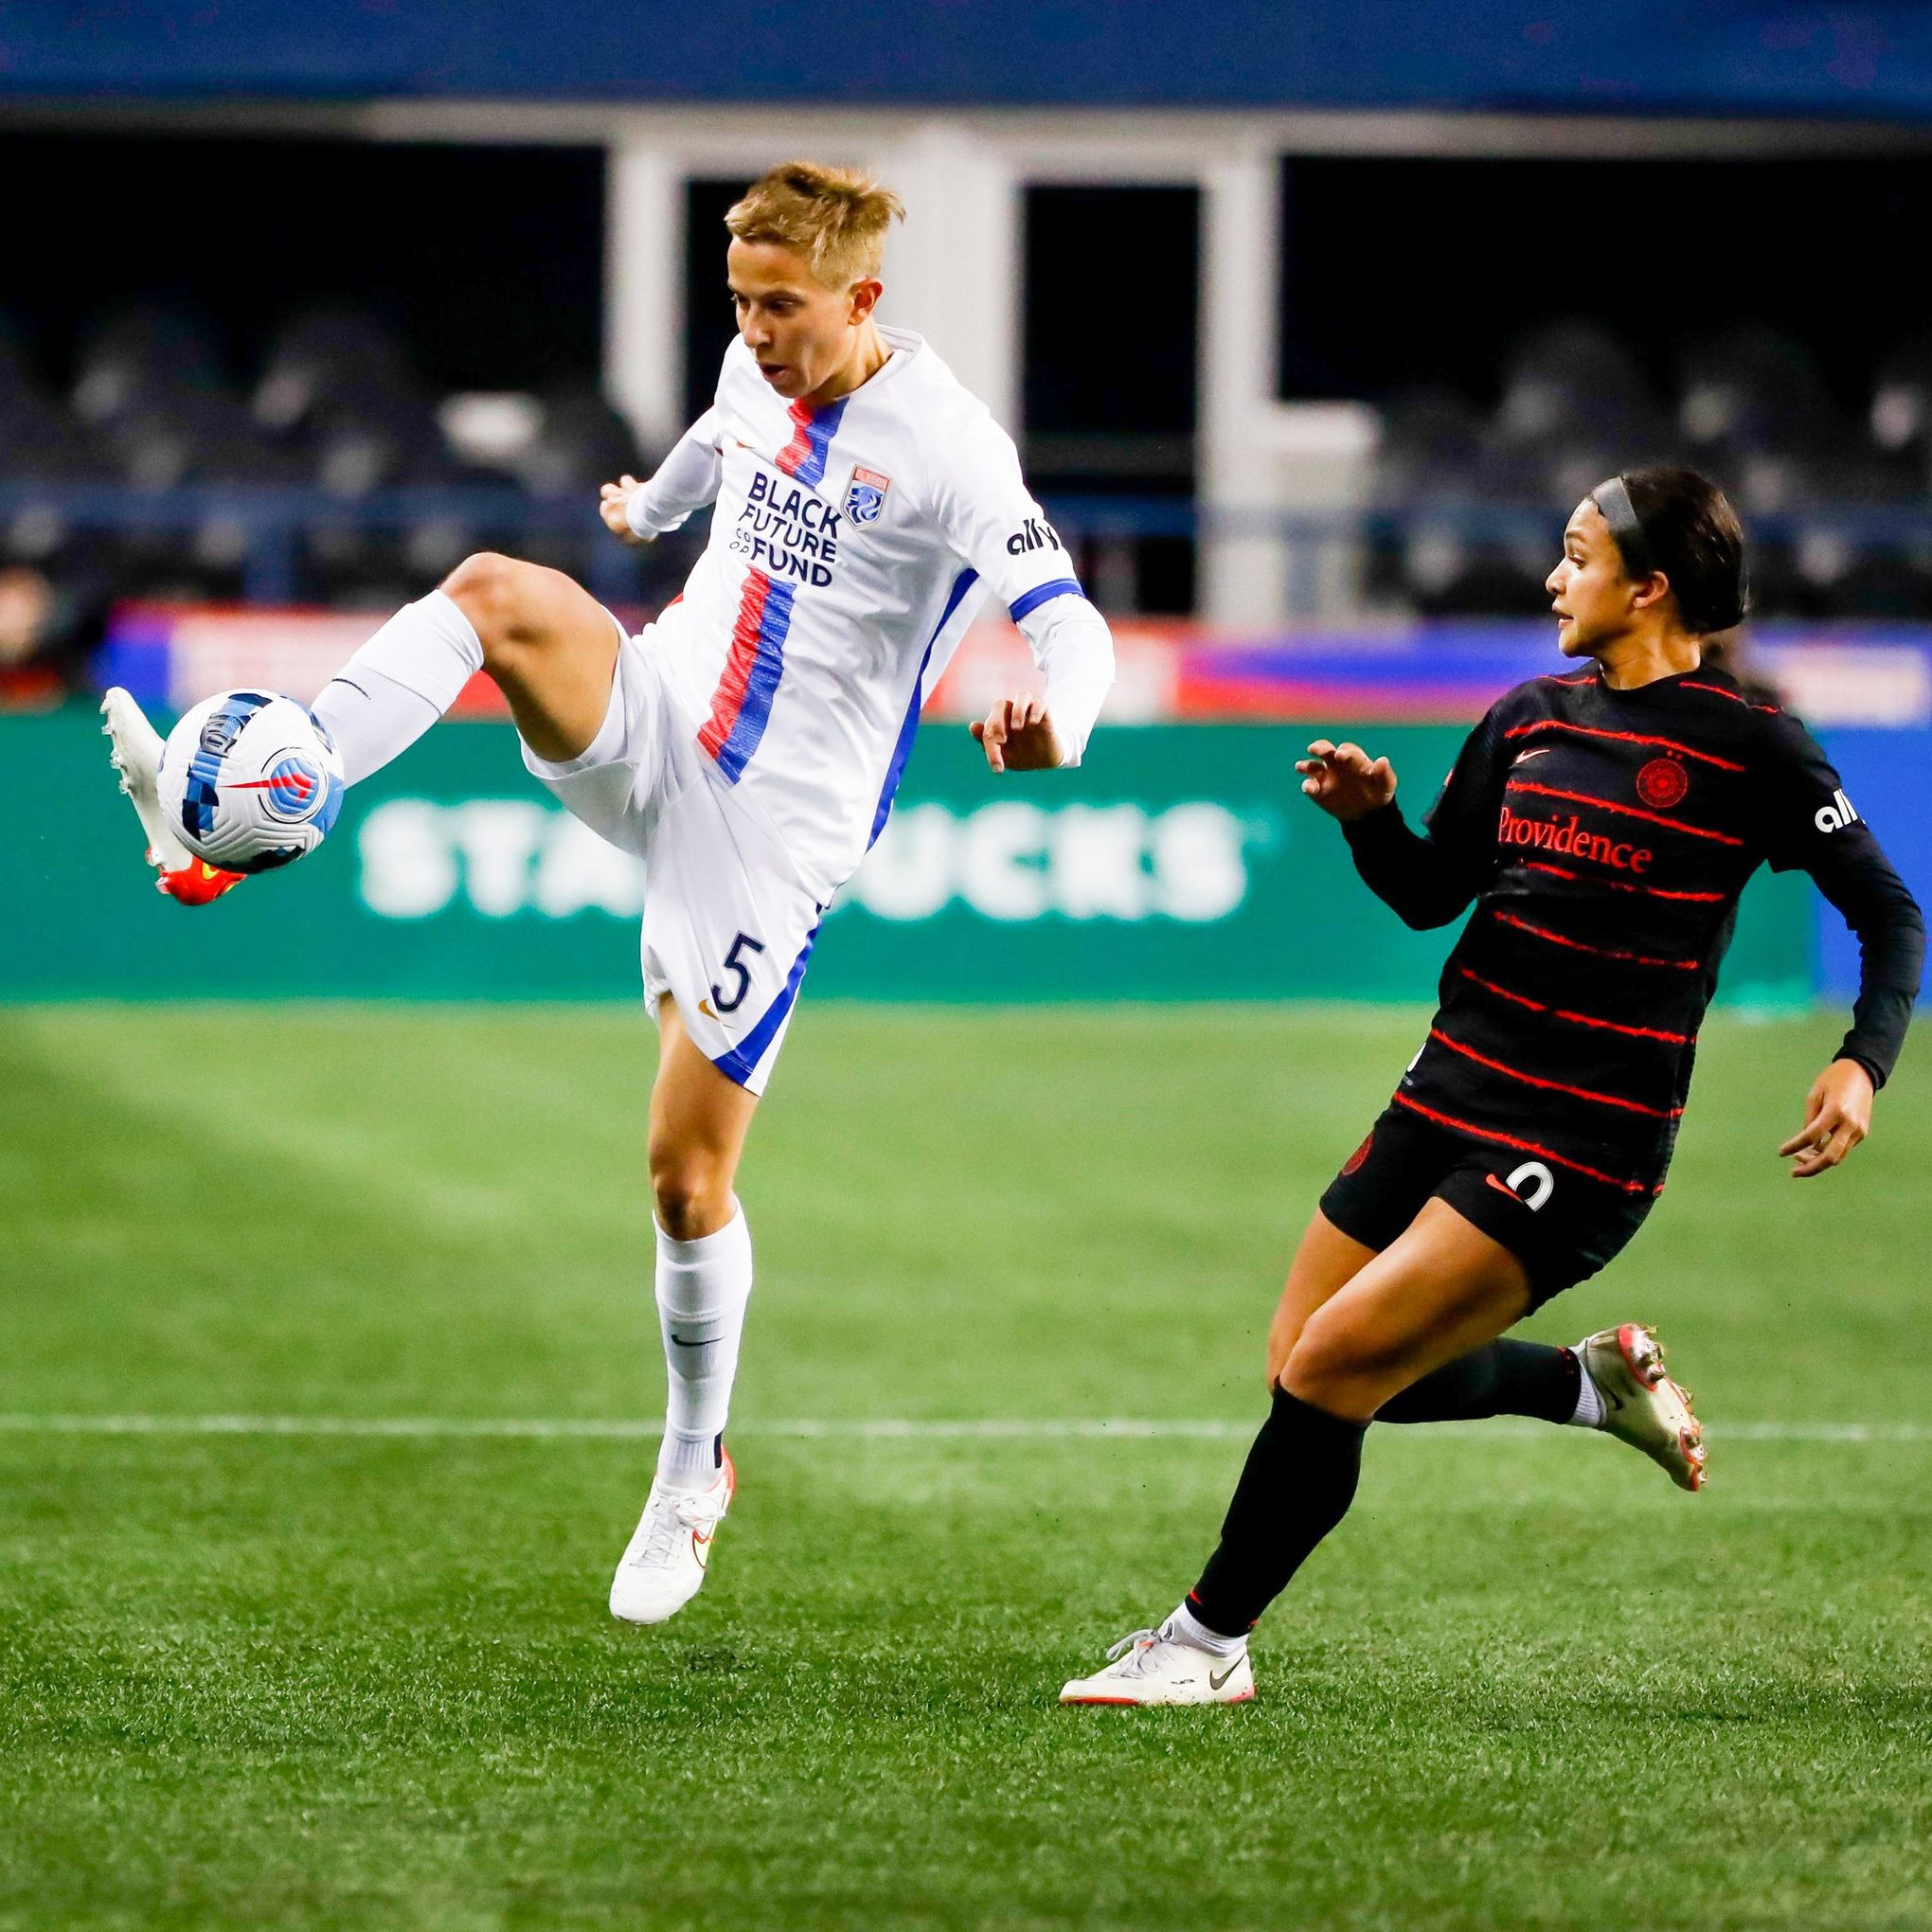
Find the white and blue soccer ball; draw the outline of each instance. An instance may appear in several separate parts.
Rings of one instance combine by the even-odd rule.
[[[241,873],[264,871],[297,860],[321,843],[336,818],[347,785],[341,761],[327,731],[303,705],[284,696],[245,689],[220,692],[188,709],[174,725],[164,745],[157,780],[161,810],[190,850],[211,865]]]

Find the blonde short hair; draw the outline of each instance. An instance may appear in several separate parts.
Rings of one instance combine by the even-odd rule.
[[[772,243],[791,247],[804,256],[814,278],[830,288],[842,289],[858,280],[879,276],[889,222],[905,214],[901,198],[861,170],[796,160],[777,166],[754,183],[725,215],[725,225],[733,238],[750,243]]]

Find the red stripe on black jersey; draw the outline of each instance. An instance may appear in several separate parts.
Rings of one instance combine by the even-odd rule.
[[[1636,807],[1588,794],[1512,778],[1505,790],[1525,792],[1588,805],[1619,814],[1644,820],[1696,837],[1708,839],[1734,848],[1743,848],[1743,838],[1692,825]]]
[[[1722,903],[1728,895],[1718,891],[1675,891],[1665,888],[1627,883],[1608,878],[1591,878],[1590,884],[1614,890],[1643,895],[1668,901],[1703,903]],[[1546,862],[1526,860],[1521,862],[1525,869],[1541,872],[1574,881],[1581,880],[1584,875]]]
[[[1661,1184],[1655,1186],[1640,1180],[1619,1177],[1572,1158],[1540,1143],[1437,1111],[1398,1091],[1392,1098],[1395,1102],[1452,1131],[1512,1147],[1583,1174],[1628,1193],[1637,1194],[1661,1191]]]
[[[1675,958],[1646,956],[1624,950],[1601,946],[1570,938],[1493,907],[1494,916],[1503,923],[1558,945],[1584,953],[1627,963],[1696,972],[1703,962],[1693,958]]]
[[[1688,1046],[1693,1044],[1696,1036],[1616,1021],[1560,1007],[1554,1007],[1506,988],[1475,973],[1466,966],[1458,964],[1455,969],[1460,976],[1497,997],[1537,1012],[1552,1014],[1555,1018],[1584,1027],[1663,1043]]]
[[[1557,731],[1615,742],[1640,744],[1668,750],[1731,773],[1744,773],[1747,768],[1742,763],[1727,760],[1668,738],[1583,725],[1562,720],[1546,719],[1508,728],[1503,735],[1507,741],[1545,731]]]
[[[1726,689],[1722,687],[1688,680],[1680,680],[1676,688],[1681,690],[1693,690],[1720,696],[1751,710],[1771,715],[1778,715],[1778,707],[1754,704],[1739,692]]]
[[[1531,1074],[1479,1052],[1432,1026],[1429,1037],[1472,1062],[1525,1084],[1619,1108],[1657,1119],[1673,1119],[1682,1116],[1682,1107],[1665,1109],[1566,1082]]]
[[[1540,1013],[1551,1011],[1548,1005],[1524,994],[1511,991],[1481,976],[1464,965],[1458,964],[1454,969],[1462,977],[1494,995],[1512,1003]]]

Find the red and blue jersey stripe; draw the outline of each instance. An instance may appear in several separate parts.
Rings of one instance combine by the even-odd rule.
[[[842,398],[815,411],[803,402],[793,402],[787,410],[796,426],[792,439],[776,458],[778,468],[806,486],[814,488],[823,480],[829,446],[838,427],[849,399]]]
[[[738,781],[762,738],[784,668],[784,645],[792,620],[796,586],[754,568],[746,574],[724,668],[698,741],[729,782]],[[829,448],[846,407],[846,398],[815,410],[800,401],[788,406],[795,427],[792,438],[777,455],[777,468],[810,489],[823,480]]]

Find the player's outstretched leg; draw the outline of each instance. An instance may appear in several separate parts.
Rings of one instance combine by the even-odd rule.
[[[1253,1443],[1223,1524],[1220,1542],[1196,1585],[1163,1623],[1115,1644],[1101,1672],[1064,1684],[1059,1701],[1078,1705],[1203,1705],[1244,1701],[1256,1692],[1246,1644],[1250,1630],[1321,1540],[1338,1524],[1353,1500],[1367,1423],[1333,1412],[1278,1386],[1269,1415]]]
[[[1503,1337],[1443,1366],[1397,1395],[1376,1414],[1377,1422],[1409,1423],[1476,1420],[1507,1415],[1597,1427],[1604,1407],[1575,1350]]]
[[[1253,1693],[1252,1669],[1244,1670],[1248,1633],[1315,1547],[1345,1515],[1355,1494],[1367,1425],[1392,1397],[1423,1376],[1494,1339],[1527,1312],[1530,1289],[1520,1261],[1441,1201],[1430,1200],[1401,1238],[1380,1254],[1359,1264],[1320,1216],[1305,1237],[1283,1298],[1287,1324],[1296,1333],[1274,1378],[1270,1412],[1250,1451],[1222,1527],[1220,1542],[1192,1590],[1163,1624],[1117,1645],[1105,1669],[1063,1687],[1062,1703],[1128,1705],[1226,1703]]]
[[[1376,1413],[1376,1422],[1404,1424],[1516,1415],[1595,1429],[1636,1446],[1665,1469],[1679,1486],[1693,1492],[1704,1486],[1707,1468],[1701,1423],[1691,1410],[1691,1398],[1664,1370],[1664,1352],[1654,1329],[1629,1322],[1593,1334],[1571,1349],[1503,1338],[1468,1352],[1404,1389]]]
[[[1406,1424],[1518,1416],[1598,1430],[1643,1450],[1687,1491],[1701,1488],[1707,1468],[1700,1422],[1691,1411],[1690,1396],[1663,1372],[1663,1350],[1653,1329],[1622,1323],[1569,1348],[1502,1337],[1469,1351],[1414,1381],[1378,1409],[1375,1422]],[[1308,1321],[1374,1259],[1376,1251],[1346,1235],[1318,1210],[1302,1238],[1271,1330],[1268,1351],[1269,1386],[1276,1385]]]
[[[617,629],[602,607],[572,580],[555,570],[492,553],[479,553],[461,564],[439,589],[395,614],[353,656],[310,708],[333,743],[350,786],[390,761],[443,716],[474,674],[486,671],[503,690],[525,740],[539,757],[561,760],[576,757],[592,742],[607,713],[618,642]],[[160,871],[160,889],[185,903],[203,904],[240,883],[241,875],[200,861],[165,819],[156,792],[163,742],[129,693],[116,688],[101,706],[113,760],[139,817],[150,859]]]
[[[652,1099],[650,1161],[656,1231],[655,1297],[666,1361],[668,1394],[665,1432],[645,1509],[613,1577],[609,1601],[612,1616],[642,1625],[665,1621],[689,1602],[707,1580],[712,1539],[736,1490],[736,1472],[723,1443],[754,1269],[746,1218],[733,1192],[736,1169],[757,1100],[708,1062],[686,1031],[674,1002],[667,997],[660,1005],[661,1062]]]

